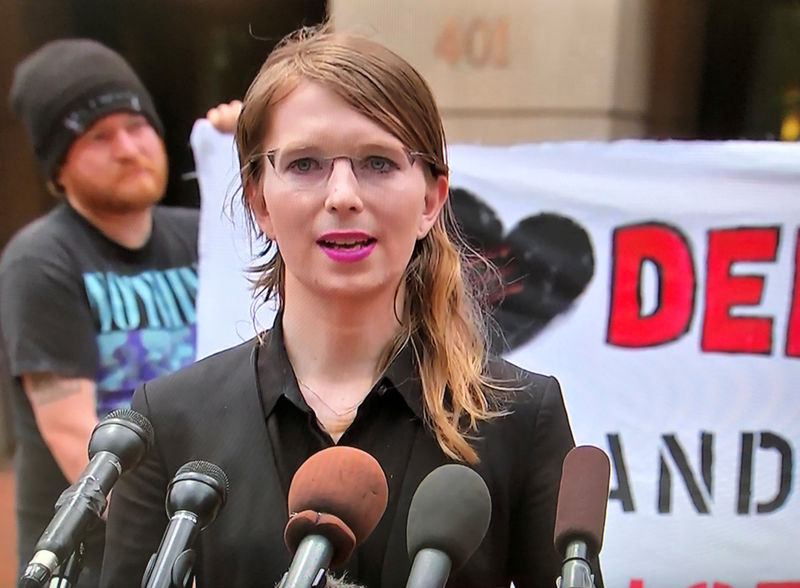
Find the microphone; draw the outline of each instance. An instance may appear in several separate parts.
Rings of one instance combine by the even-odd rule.
[[[149,588],[183,588],[189,585],[196,554],[192,547],[197,535],[215,520],[220,510],[226,501],[229,490],[228,478],[221,468],[206,461],[198,460],[189,462],[182,466],[169,484],[165,503],[167,514],[170,520],[159,547],[150,559],[143,578],[142,586]]]
[[[130,409],[121,409],[112,412],[94,427],[88,447],[89,463],[76,482],[64,491],[56,502],[56,512],[35,546],[35,552],[18,583],[18,588],[30,588],[44,586],[56,570],[78,546],[93,523],[101,518],[107,504],[107,495],[122,473],[135,467],[147,453],[153,441],[153,430],[149,421],[142,415]]]
[[[288,494],[289,519],[285,528],[284,541],[293,557],[291,565],[279,584],[279,588],[308,588],[324,586],[327,568],[340,566],[349,558],[355,546],[363,542],[376,527],[387,505],[388,488],[385,476],[379,464],[371,455],[354,447],[334,446],[323,450],[313,455],[302,464],[293,477]]]
[[[610,464],[608,457],[601,449],[591,446],[581,446],[572,449],[564,459],[555,521],[555,546],[564,559],[558,586],[562,588],[594,588],[594,580],[588,560],[599,555],[602,545],[609,490]]]
[[[491,497],[485,482],[477,472],[465,466],[457,464],[448,464],[436,468],[423,479],[412,498],[407,521],[407,550],[413,561],[406,588],[444,588],[452,569],[457,570],[470,558],[482,541],[488,529],[491,517]]]

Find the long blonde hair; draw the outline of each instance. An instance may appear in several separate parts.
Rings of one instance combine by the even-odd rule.
[[[475,463],[478,457],[468,440],[476,433],[479,422],[500,415],[499,387],[486,376],[486,317],[473,290],[477,282],[466,275],[478,257],[466,262],[467,247],[460,237],[448,202],[429,233],[417,242],[401,283],[405,293],[400,332],[383,353],[382,370],[405,344],[411,344],[421,380],[425,418],[443,451],[453,459]],[[318,83],[335,92],[357,111],[381,125],[398,138],[410,152],[422,153],[429,174],[434,177],[448,174],[443,124],[434,99],[426,82],[410,64],[377,42],[357,36],[333,32],[327,25],[316,29],[302,29],[286,37],[270,54],[245,95],[236,130],[236,140],[241,167],[244,205],[252,211],[249,195],[259,193],[264,171],[263,143],[270,106],[288,94],[302,79]],[[285,266],[279,251],[270,252],[273,243],[268,242],[262,257],[267,260],[252,266],[254,292],[262,301],[276,296],[281,306],[284,295]]]

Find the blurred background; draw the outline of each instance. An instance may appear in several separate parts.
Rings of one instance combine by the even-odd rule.
[[[0,0],[0,35],[2,39],[0,82],[5,103],[14,67],[23,56],[51,39],[88,36],[109,45],[128,59],[152,93],[165,124],[172,169],[166,204],[198,205],[199,198],[188,137],[193,122],[215,104],[241,96],[275,42],[299,25],[319,23],[329,14],[337,26],[373,35],[394,48],[421,70],[438,96],[450,142],[504,143],[579,139],[602,140],[625,138],[736,139],[775,140],[797,140],[800,109],[800,0],[496,0],[490,3],[477,0],[212,0]],[[0,109],[0,192],[4,197],[0,219],[0,247],[18,228],[53,205],[38,176],[21,126],[6,106]]]
[[[439,102],[450,142],[508,143],[574,140],[611,140],[625,138],[725,140],[735,139],[796,141],[800,135],[800,0],[328,0],[0,0],[0,86],[6,103],[15,63],[45,42],[59,38],[90,37],[105,43],[127,58],[151,92],[164,123],[171,168],[166,204],[199,206],[199,196],[188,138],[193,122],[214,105],[241,97],[271,48],[285,34],[302,25],[313,25],[330,16],[336,27],[357,31],[381,40],[413,63],[429,81]],[[44,190],[22,128],[7,106],[0,108],[0,247],[4,246],[16,230],[51,207],[55,200]],[[12,484],[8,462],[12,451],[6,416],[0,401],[0,587],[13,585],[13,549]]]

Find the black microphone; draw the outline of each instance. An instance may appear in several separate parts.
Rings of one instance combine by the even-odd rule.
[[[610,479],[610,463],[608,457],[601,449],[591,446],[581,446],[572,449],[564,459],[555,524],[555,546],[564,559],[558,588],[594,588],[594,577],[588,560],[597,556],[602,546]]]
[[[153,441],[153,431],[150,422],[142,415],[130,409],[121,409],[111,413],[93,429],[88,448],[90,461],[77,481],[63,492],[56,503],[56,513],[36,544],[34,555],[18,583],[18,588],[30,588],[44,586],[56,570],[80,544],[93,523],[100,520],[107,504],[107,495],[121,474],[135,467],[147,453]]]
[[[149,588],[183,588],[189,585],[196,554],[192,547],[197,535],[215,520],[220,510],[226,501],[229,490],[228,478],[221,468],[209,462],[199,460],[186,463],[179,469],[168,487],[166,501],[166,511],[170,520],[159,547],[150,559],[142,581],[142,586]]]
[[[377,460],[367,453],[354,447],[334,446],[315,453],[301,465],[293,477],[289,490],[288,505],[290,516],[284,531],[284,540],[293,557],[290,567],[279,584],[279,588],[313,588],[326,586],[328,569],[338,567],[348,559],[354,547],[366,539],[378,523],[387,505],[388,488],[385,476]]]
[[[437,467],[423,479],[412,498],[407,521],[407,550],[413,561],[406,588],[444,588],[451,571],[457,570],[471,557],[482,541],[487,531],[491,517],[491,497],[484,480],[474,470],[462,465],[451,464]]]

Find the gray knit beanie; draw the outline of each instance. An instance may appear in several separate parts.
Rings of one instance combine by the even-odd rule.
[[[124,110],[142,113],[163,138],[163,127],[148,92],[128,63],[118,54],[96,41],[81,39],[56,40],[46,44],[22,60],[15,68],[9,99],[14,112],[20,117],[27,132],[32,148],[47,181],[52,180],[73,141],[89,128],[97,120],[113,112]]]

